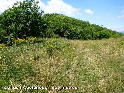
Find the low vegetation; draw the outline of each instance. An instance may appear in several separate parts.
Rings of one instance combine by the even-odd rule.
[[[124,67],[123,69],[124,63],[124,37],[120,38],[114,39],[113,38],[109,39],[93,41],[91,40],[88,41],[70,40],[58,38],[59,39],[38,39],[34,42],[39,41],[36,43],[24,43],[17,45],[17,44],[10,47],[4,47],[0,48],[0,79],[1,93],[5,93],[9,92],[16,93],[20,91],[28,93],[32,92],[34,93],[38,93],[42,92],[46,93],[49,91],[55,91],[52,93],[58,92],[56,93],[71,92],[69,93],[76,91],[74,92],[89,93],[120,93],[124,91]],[[32,89],[26,90],[27,89],[19,90],[9,90],[1,89],[5,86],[25,86],[38,86],[47,87],[47,90],[30,90]],[[78,89],[64,89],[54,90],[50,89],[54,86],[67,87],[71,86],[76,87],[78,87]]]
[[[16,3],[13,7],[3,12],[0,16],[0,93],[120,93],[124,92],[124,37],[121,33],[93,24],[89,24],[91,23],[85,21],[79,20],[73,18],[58,14],[44,14],[43,11],[39,11],[38,2],[35,2],[35,0],[24,0],[26,1]],[[41,89],[32,89],[33,86],[43,88]]]

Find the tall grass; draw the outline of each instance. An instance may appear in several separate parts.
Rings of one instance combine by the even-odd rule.
[[[83,40],[69,40],[60,38],[56,39],[39,39],[39,41],[35,43],[26,43],[17,45],[17,44],[14,45],[10,47],[4,47],[0,48],[0,84],[1,88],[0,92],[3,93],[11,93],[9,92],[16,93],[20,92],[25,93],[31,93],[29,92],[36,93],[47,93],[51,91],[51,93],[85,93],[120,93],[124,92],[124,41],[124,37],[120,38],[99,40],[81,41]],[[6,90],[2,88],[5,86],[25,86],[38,86],[47,87],[47,90],[30,90],[32,89],[26,90],[25,89],[19,90]],[[61,88],[57,90],[53,90],[52,87],[54,86],[58,87],[59,85]],[[65,89],[65,88],[70,86],[71,87],[72,86],[78,88],[76,89]]]

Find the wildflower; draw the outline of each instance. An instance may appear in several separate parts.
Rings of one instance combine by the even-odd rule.
[[[13,41],[16,43],[20,43],[27,42],[25,41],[27,40],[18,38]]]
[[[6,45],[4,44],[0,44],[0,48],[6,47]]]

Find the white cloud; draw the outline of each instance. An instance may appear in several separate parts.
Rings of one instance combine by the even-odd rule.
[[[68,16],[75,16],[80,15],[79,11],[80,10],[66,3],[62,0],[49,0],[47,3],[47,4],[42,5],[45,7],[42,7],[46,14],[47,13],[57,13],[64,14]]]
[[[40,6],[42,10],[44,10],[45,13],[58,13],[63,14],[69,16],[73,16],[74,17],[75,16],[80,15],[79,11],[80,10],[66,3],[62,0],[51,0],[47,1],[46,5],[42,0],[37,0],[35,1],[39,1],[39,6]],[[0,13],[4,11],[10,7],[12,7],[15,2],[20,1],[24,1],[22,0],[0,0]]]
[[[0,0],[0,13],[4,12],[5,10],[13,6],[13,4],[17,2],[18,1],[24,1],[22,0]]]
[[[45,9],[46,5],[40,0],[35,0],[39,2],[39,4],[37,5],[39,5],[41,9]]]
[[[90,9],[86,9],[85,12],[85,13],[90,14],[94,14],[94,11]]]

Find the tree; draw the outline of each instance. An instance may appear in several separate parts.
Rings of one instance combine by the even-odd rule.
[[[38,2],[35,2],[35,0],[26,0],[22,2],[19,2],[15,3],[13,7],[11,8],[10,8],[4,12],[0,15],[0,25],[2,29],[6,31],[6,34],[15,38],[24,38],[30,36],[43,36],[43,32],[46,26],[45,25],[44,21],[42,19],[43,11],[39,11]]]

